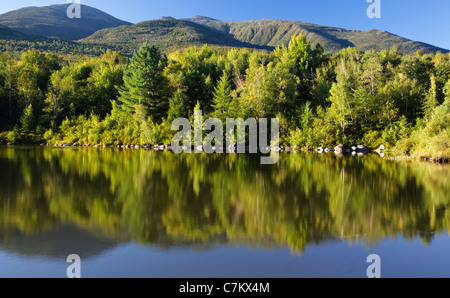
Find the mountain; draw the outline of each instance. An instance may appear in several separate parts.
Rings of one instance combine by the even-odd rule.
[[[256,45],[276,47],[284,45],[287,46],[292,35],[303,34],[309,42],[313,45],[320,43],[326,52],[333,54],[347,47],[356,47],[362,50],[378,50],[389,49],[395,46],[405,54],[411,55],[415,53],[419,50],[423,53],[435,53],[439,51],[445,53],[449,51],[444,49],[420,42],[412,41],[385,31],[377,30],[360,31],[358,30],[350,30],[295,21],[288,21],[268,19],[256,21],[232,22],[223,21],[201,16],[197,16],[185,20],[206,26],[218,31],[229,35],[240,41]]]
[[[99,30],[92,35],[79,41],[84,44],[104,45],[117,50],[121,50],[127,53],[131,53],[143,43],[156,44],[161,48],[165,50],[173,50],[188,47],[194,45],[200,46],[205,44],[222,47],[242,47],[271,50],[271,47],[243,42],[236,39],[231,35],[194,22],[183,20],[179,20],[169,17],[164,17],[158,20],[146,21],[133,25]]]
[[[117,19],[97,9],[85,5],[81,5],[81,18],[68,18],[67,13],[67,8],[72,4],[63,4],[41,7],[29,7],[23,8],[0,15],[0,24],[25,34],[32,35],[37,35],[49,37],[57,37],[68,40],[76,40],[84,38],[102,29],[115,27],[125,25],[130,25],[130,23]]]
[[[410,40],[385,31],[377,30],[358,31],[294,21],[276,20],[270,19],[236,22],[223,21],[198,15],[188,19],[176,19],[169,17],[133,24],[117,19],[97,9],[85,5],[81,5],[81,18],[67,18],[67,9],[70,4],[41,7],[27,7],[0,15],[0,46],[0,50],[11,44],[14,49],[24,49],[28,47],[65,53],[73,53],[80,54],[84,52],[96,55],[106,48],[122,51],[127,54],[131,54],[144,42],[156,44],[166,52],[189,47],[193,45],[199,46],[207,44],[215,48],[245,48],[270,50],[283,45],[287,46],[292,36],[303,34],[313,47],[319,42],[327,53],[333,54],[347,47],[354,47],[364,50],[381,50],[390,49],[395,46],[406,55],[413,55],[419,50],[423,53],[450,52],[447,50],[420,42]]]
[[[258,21],[230,22],[217,20],[201,16],[196,16],[189,19],[175,19],[171,17],[163,17],[158,20],[148,21],[133,25],[100,30],[88,37],[79,41],[83,43],[107,46],[130,54],[144,42],[154,43],[166,50],[170,50],[189,47],[189,46],[205,44],[223,47],[242,47],[271,50],[278,46],[287,45],[293,35],[303,34],[313,47],[319,42],[327,53],[333,54],[346,47],[356,47],[362,50],[381,50],[390,49],[395,46],[406,55],[413,55],[419,50],[423,53],[434,53],[438,52],[447,53],[448,50],[423,43],[409,40],[385,31],[377,30],[359,31],[312,24],[295,21],[288,21],[267,19]]]

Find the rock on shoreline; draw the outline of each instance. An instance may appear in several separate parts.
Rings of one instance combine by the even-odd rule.
[[[353,146],[346,146],[342,144],[338,144],[334,149],[332,148],[328,148],[320,147],[315,150],[316,152],[321,153],[328,153],[333,152],[337,155],[342,155],[345,153],[353,154],[354,155],[359,154],[359,155],[363,154],[368,154],[371,150],[367,147],[363,145]],[[382,145],[377,149],[373,151],[380,153],[378,154],[381,154],[384,149],[385,151],[385,147],[386,146]]]

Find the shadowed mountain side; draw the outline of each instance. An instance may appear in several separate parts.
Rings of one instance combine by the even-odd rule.
[[[5,26],[1,25],[0,26],[0,39],[7,40],[21,40],[26,38],[27,37],[26,35],[22,33]]]

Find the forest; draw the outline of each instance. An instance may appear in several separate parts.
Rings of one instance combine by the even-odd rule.
[[[0,144],[68,144],[113,146],[122,145],[169,145],[176,132],[170,129],[173,119],[181,117],[193,120],[194,110],[202,109],[204,118],[213,117],[223,120],[230,118],[279,118],[281,145],[308,151],[320,146],[333,147],[338,144],[355,145],[361,144],[373,149],[384,143],[389,151],[431,157],[450,157],[450,53],[404,55],[396,48],[386,51],[362,51],[355,48],[347,48],[330,57],[319,44],[312,48],[303,35],[293,36],[287,47],[279,47],[273,51],[242,49],[215,50],[207,45],[164,53],[155,45],[143,44],[130,58],[119,52],[108,50],[98,57],[61,55],[35,50],[19,52],[7,50],[0,53]]]

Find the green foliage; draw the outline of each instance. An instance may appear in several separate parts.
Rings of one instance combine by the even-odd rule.
[[[410,141],[412,144],[412,150],[418,154],[429,157],[430,156],[440,157],[450,156],[450,106],[447,100],[443,104],[433,109],[429,118],[419,121],[416,126],[416,130],[411,134]]]
[[[290,58],[294,60],[295,70],[297,76],[302,80],[310,74],[310,70],[312,66],[312,52],[310,44],[306,40],[306,38],[302,35],[297,36],[293,35],[288,47],[288,53]]]
[[[431,79],[430,89],[428,92],[425,97],[423,107],[425,118],[430,118],[433,111],[436,107],[438,104],[437,98],[436,81],[436,77],[432,74]]]
[[[189,113],[193,113],[195,106],[198,100],[204,108],[205,113],[211,112],[211,106],[214,90],[214,86],[229,65],[226,61],[224,55],[214,51],[207,45],[200,48],[192,47],[183,52],[176,52],[171,55],[171,60],[166,70],[167,76],[169,77],[170,83],[176,90],[181,90],[185,99],[186,107]]]
[[[174,132],[170,130],[173,119],[184,117],[193,120],[194,110],[201,107],[204,117],[215,117],[224,121],[228,118],[279,118],[281,146],[292,145],[305,150],[311,150],[319,146],[333,147],[338,144],[355,145],[363,144],[373,149],[383,144],[390,149],[431,156],[448,155],[448,108],[450,100],[450,59],[448,54],[404,56],[395,48],[389,51],[362,51],[349,47],[328,58],[319,45],[313,51],[303,36],[293,36],[288,44],[269,53],[236,48],[225,53],[205,45],[171,53],[168,56],[155,46],[143,45],[129,61],[122,53],[109,51],[97,58],[71,59],[37,51],[31,51],[18,55],[10,50],[0,57],[0,128],[11,131],[3,136],[3,142],[12,143],[40,142],[43,138],[50,143],[74,143],[97,145],[141,145],[170,144]]]
[[[8,143],[8,132],[0,132],[0,145],[7,145]]]
[[[168,118],[171,122],[172,121],[178,118],[185,117],[187,116],[187,112],[185,100],[183,92],[179,90],[177,90],[169,101],[169,105]]]
[[[311,106],[311,102],[307,102],[299,111],[299,127],[291,131],[288,144],[290,144],[298,149],[308,151],[313,149],[318,146],[329,147],[336,145],[332,142],[335,142],[333,135],[334,135],[333,126],[330,126],[330,119],[322,107],[318,107],[314,110]]]
[[[446,84],[444,88],[445,98],[445,105],[449,106],[450,104],[450,78],[449,80]]]
[[[32,133],[35,129],[35,121],[33,112],[33,108],[32,104],[28,104],[30,105],[24,110],[24,113],[20,120],[21,124],[21,130],[22,132],[27,134]]]
[[[233,101],[232,92],[232,87],[229,81],[228,75],[224,74],[221,78],[214,92],[214,97],[212,102],[212,106],[214,110],[212,116],[219,119],[223,122],[228,118],[233,118],[230,112],[230,108]]]

